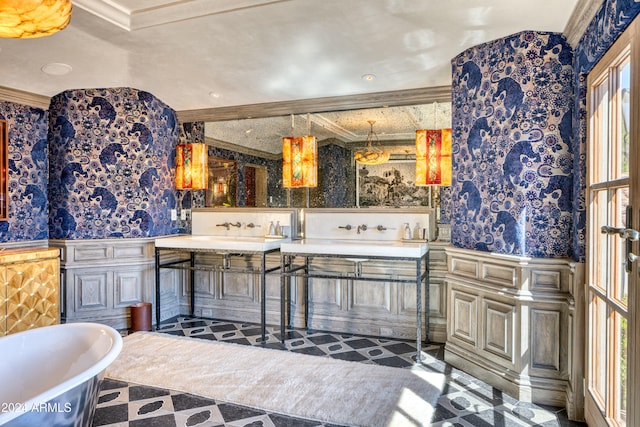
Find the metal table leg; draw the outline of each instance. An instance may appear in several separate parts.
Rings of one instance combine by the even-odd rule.
[[[156,313],[156,330],[158,330],[160,326],[160,249],[156,248],[155,251],[155,301],[156,305],[155,309]]]
[[[266,255],[263,251],[261,261],[261,326],[262,342],[264,343],[266,340]]]
[[[190,289],[190,310],[191,316],[195,316],[195,253],[191,251],[190,256],[190,271],[189,275]]]

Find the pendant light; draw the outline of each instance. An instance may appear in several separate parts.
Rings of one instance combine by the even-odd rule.
[[[283,137],[282,144],[283,170],[283,187],[288,188],[317,187],[317,170],[318,166],[316,137],[310,135],[310,118],[308,114],[307,118],[308,130],[308,135],[296,137],[293,136]],[[292,129],[292,135],[294,127],[294,114],[291,115]]]
[[[450,128],[443,129],[425,129],[416,131],[416,176],[415,185],[433,185],[450,186],[452,178],[452,133]],[[434,103],[434,128],[436,128],[437,103]]]
[[[176,189],[185,190],[202,190],[208,188],[208,160],[207,145],[203,143],[191,143],[187,144],[178,144],[176,147]]]
[[[0,0],[0,37],[9,38],[36,38],[50,35],[65,28],[69,24],[72,10],[72,0]]]
[[[383,150],[380,144],[380,141],[377,135],[373,130],[374,120],[369,120],[370,130],[367,139],[366,147],[355,151],[354,158],[357,163],[368,165],[375,165],[382,164],[388,161],[390,157],[390,153]],[[374,137],[375,139],[375,145],[374,142]]]

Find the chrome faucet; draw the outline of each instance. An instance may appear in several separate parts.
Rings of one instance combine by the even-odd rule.
[[[245,227],[250,228],[254,228],[257,226],[253,223],[249,223],[245,225],[247,226]]]
[[[375,228],[379,231],[384,231],[388,229],[382,225],[379,225]]]
[[[241,222],[233,223],[226,222],[221,224],[216,224],[217,227],[224,227],[228,230],[229,230],[231,226],[240,228],[241,226]]]
[[[338,226],[339,229],[343,229],[350,230],[352,229],[352,226],[349,224],[345,225],[347,226]]]
[[[360,234],[361,231],[366,231],[368,227],[366,226],[368,225],[362,224],[364,225],[359,225],[357,228],[357,234]]]

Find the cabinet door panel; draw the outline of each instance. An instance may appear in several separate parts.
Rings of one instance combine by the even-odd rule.
[[[59,262],[57,258],[35,262],[30,262],[9,265],[6,269],[7,293],[7,306],[6,333],[14,333],[37,327],[51,325],[59,323]]]

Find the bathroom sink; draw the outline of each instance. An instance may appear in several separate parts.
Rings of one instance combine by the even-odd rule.
[[[282,242],[280,246],[280,252],[294,255],[298,254],[352,256],[380,256],[394,258],[419,258],[426,254],[428,250],[428,243],[421,241],[412,242],[392,240],[384,240],[328,239],[305,239],[294,241]]]
[[[155,239],[155,246],[158,248],[166,248],[204,250],[250,252],[264,252],[279,248],[282,242],[290,241],[290,238],[280,237],[244,236],[225,236],[203,235],[184,235]]]

